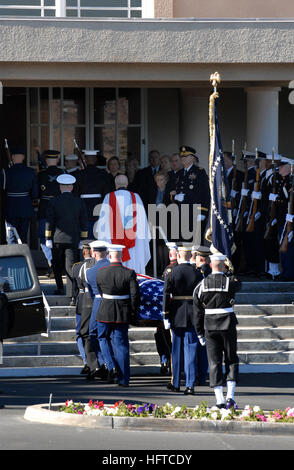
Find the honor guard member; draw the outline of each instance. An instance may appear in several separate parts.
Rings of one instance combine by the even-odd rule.
[[[60,187],[60,195],[50,200],[48,206],[46,214],[46,227],[45,231],[46,241],[46,246],[52,249],[52,265],[57,288],[56,295],[63,295],[63,284],[62,277],[63,269],[65,268],[67,280],[67,296],[72,297],[72,265],[79,260],[79,245],[82,239],[87,239],[87,218],[85,208],[83,201],[72,194],[73,186],[76,180],[74,176],[66,174],[61,174],[56,180]]]
[[[137,315],[140,304],[140,291],[135,271],[123,266],[121,260],[123,245],[109,245],[109,259],[111,264],[99,270],[96,278],[97,284],[102,300],[97,314],[98,328],[98,336],[101,350],[109,371],[109,379],[115,378],[117,372],[118,385],[125,387],[129,385],[130,375],[130,362],[129,349],[128,330],[129,324],[137,324]],[[115,361],[114,363],[108,347],[109,338],[111,340]]]
[[[199,223],[201,228],[199,235],[203,239],[209,213],[210,201],[210,195],[208,177],[204,169],[196,166],[194,163],[194,159],[196,155],[196,151],[194,148],[186,146],[180,146],[180,156],[183,163],[183,169],[179,171],[179,175],[176,179],[176,194],[174,198],[180,209],[180,226],[181,228],[180,239],[187,241],[191,241],[195,235],[195,222]],[[197,214],[197,204],[200,208],[200,213]],[[196,213],[197,217],[194,223],[194,220]]]
[[[203,346],[206,342],[209,366],[209,375],[210,385],[214,390],[216,398],[216,404],[218,408],[228,408],[235,406],[234,395],[235,387],[238,380],[238,374],[239,362],[237,352],[237,333],[236,326],[238,322],[233,308],[236,293],[241,287],[241,282],[233,276],[228,276],[224,274],[226,271],[225,264],[226,256],[219,253],[211,255],[212,273],[198,284],[193,293],[193,300],[196,330],[199,340]],[[228,373],[226,377],[227,385],[227,389],[226,404],[223,394],[223,382],[224,378],[222,369],[223,355],[226,359],[226,365],[228,368]]]
[[[161,375],[170,375],[171,343],[171,339],[170,330],[164,328],[163,322],[162,325],[158,326],[156,331],[154,335],[157,351],[159,355],[161,364],[160,371]],[[162,275],[162,279],[165,280],[165,278],[171,274],[172,270],[177,264],[177,245],[172,242],[167,242],[166,245],[169,251],[169,257],[170,263],[165,269]]]
[[[201,273],[203,277],[206,277],[211,273],[210,260],[209,256],[211,255],[210,249],[208,247],[199,245],[197,246],[193,245],[195,246],[192,246],[192,251],[191,264],[195,264],[194,265]]]
[[[163,295],[163,310],[164,322],[166,329],[172,328],[172,381],[167,388],[173,392],[180,392],[181,366],[181,355],[183,347],[184,361],[184,369],[186,382],[185,395],[193,395],[196,378],[197,358],[197,350],[198,342],[197,335],[195,330],[193,314],[193,292],[196,286],[202,279],[202,275],[190,264],[191,252],[191,247],[178,247],[178,264],[165,279]]]
[[[76,172],[81,170],[78,164],[78,156],[74,154],[69,154],[64,157],[65,169],[67,174],[72,174],[70,175],[76,176]]]
[[[82,265],[88,261],[88,260],[92,260],[91,253],[91,249],[88,240],[83,242],[82,249],[83,260],[74,264],[72,269],[73,289],[73,296],[72,301],[70,305],[76,307],[76,339],[79,351],[81,356],[83,360],[84,366],[81,372],[81,375],[86,375],[90,372],[90,368],[87,364],[87,359],[83,343],[83,339],[80,331],[82,310],[84,291],[84,287],[81,279],[79,275]]]
[[[87,356],[89,357],[89,362],[91,369],[91,374],[93,378],[97,377],[105,380],[108,376],[108,370],[102,354],[98,339],[98,329],[97,314],[101,300],[101,296],[99,293],[96,280],[97,272],[102,268],[111,264],[107,258],[107,242],[96,240],[90,243],[92,256],[95,261],[94,265],[85,271],[85,279],[87,287],[93,299],[91,313],[88,320],[87,336],[85,337],[86,343]]]
[[[80,171],[75,174],[77,180],[75,187],[75,194],[84,200],[86,207],[88,222],[88,228],[89,238],[94,239],[93,230],[94,225],[98,218],[98,214],[95,213],[95,209],[103,200],[105,195],[111,191],[111,184],[109,175],[106,171],[97,167],[97,150],[83,150],[86,162],[86,168]]]
[[[38,190],[37,177],[35,172],[32,168],[28,168],[24,163],[26,150],[20,147],[11,149],[11,156],[13,164],[10,168],[3,170],[0,174],[0,190],[2,189],[6,192],[5,215],[7,243],[12,244],[18,242],[14,229],[16,229],[18,235],[22,243],[27,243],[28,232],[31,220],[34,216],[33,201],[38,198]]]
[[[40,198],[37,216],[38,220],[38,237],[40,241],[41,248],[45,256],[48,263],[49,269],[48,275],[51,275],[52,255],[52,251],[46,244],[45,229],[47,208],[49,201],[60,194],[59,184],[55,181],[59,175],[64,174],[64,170],[57,167],[60,156],[60,152],[55,150],[45,150],[42,154],[42,160],[44,160],[46,164],[46,168],[40,171],[38,174],[39,198]]]

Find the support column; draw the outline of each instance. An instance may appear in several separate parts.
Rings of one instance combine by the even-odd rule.
[[[66,0],[55,0],[56,16],[57,17],[66,17]]]
[[[181,89],[181,118],[180,141],[180,145],[185,145],[194,147],[199,158],[199,166],[204,167],[206,171],[208,171],[209,151],[209,131],[208,118],[209,102],[208,98],[209,94],[207,90],[195,89]]]
[[[257,148],[266,153],[271,154],[273,147],[278,154],[279,136],[279,93],[282,88],[276,87],[250,87],[245,90],[247,94],[247,136],[246,140],[247,144],[247,149],[254,152],[255,148]]]

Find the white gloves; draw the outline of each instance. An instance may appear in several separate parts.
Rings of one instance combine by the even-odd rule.
[[[197,217],[197,222],[199,222],[205,220],[205,215],[198,214]]]
[[[278,197],[278,194],[270,193],[269,196],[269,200],[272,201],[276,201]]]
[[[46,247],[52,249],[53,247],[53,245],[52,240],[46,240]]]
[[[286,216],[286,221],[292,223],[293,223],[294,217],[294,215],[292,215],[288,213]]]
[[[184,193],[178,193],[180,194],[176,194],[174,198],[174,200],[177,200],[179,202],[183,202],[185,194],[184,196]]]
[[[242,189],[241,192],[241,196],[247,196],[249,192],[249,189]]]
[[[169,321],[168,319],[164,319],[163,321],[164,325],[164,329],[168,330],[168,328],[169,330],[171,326]]]
[[[251,195],[252,200],[253,199],[257,199],[260,200],[262,196],[262,193],[261,192],[257,192],[253,191]]]
[[[199,341],[201,345],[201,346],[205,346],[206,344],[205,338],[202,336],[198,336]]]
[[[255,221],[257,221],[261,216],[261,212],[258,211],[258,213],[257,211],[254,217]]]
[[[231,196],[231,198],[235,198],[238,193],[239,192],[232,189],[230,194]]]
[[[83,249],[83,245],[82,241],[80,241],[78,249],[81,250]]]

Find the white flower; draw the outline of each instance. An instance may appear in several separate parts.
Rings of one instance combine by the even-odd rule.
[[[221,420],[223,420],[228,417],[231,413],[232,412],[231,409],[225,410],[227,409],[222,409],[220,410],[221,416]]]
[[[180,408],[182,407],[178,406],[172,411],[171,416],[173,416],[174,415],[182,409]]]
[[[214,406],[210,409],[211,410],[207,409],[207,412],[212,411],[217,411],[220,409],[216,406]]]
[[[213,420],[217,420],[218,416],[218,412],[212,412],[214,413],[210,413],[212,414],[210,415]]]
[[[250,405],[246,405],[244,408],[244,410],[250,410],[250,408],[251,410]]]
[[[253,409],[254,412],[257,413],[255,412],[260,412],[261,410],[262,409],[258,406],[254,406]]]

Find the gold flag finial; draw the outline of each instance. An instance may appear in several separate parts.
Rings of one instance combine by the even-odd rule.
[[[216,92],[216,90],[218,85],[220,84],[221,80],[220,76],[218,72],[216,72],[210,76],[210,81]]]

